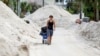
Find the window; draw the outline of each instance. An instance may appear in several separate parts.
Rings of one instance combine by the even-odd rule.
[[[59,2],[59,0],[54,0],[57,2]]]
[[[60,0],[60,2],[64,2],[64,0]]]
[[[64,2],[64,0],[55,0],[55,2]]]

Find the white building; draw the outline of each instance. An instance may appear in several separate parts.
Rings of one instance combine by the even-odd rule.
[[[67,4],[67,0],[21,0],[21,1],[34,2],[38,4],[43,5],[43,1],[44,1],[44,5],[50,4],[51,5],[56,5],[63,6]]]
[[[60,6],[65,5],[67,4],[67,0],[44,0],[46,4],[49,4],[60,5]]]

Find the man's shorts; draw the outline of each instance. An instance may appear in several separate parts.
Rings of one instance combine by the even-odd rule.
[[[47,36],[52,36],[53,34],[53,30],[47,29]]]

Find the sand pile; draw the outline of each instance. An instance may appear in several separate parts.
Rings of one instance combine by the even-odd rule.
[[[21,32],[23,32],[23,34],[26,34],[32,37],[36,37],[34,35],[34,33],[38,32],[36,30],[38,30],[38,26],[34,23],[34,26],[32,26],[29,24],[27,24],[17,16],[16,15],[13,11],[12,13],[12,10],[6,6],[6,5],[1,2],[0,3],[0,8],[1,12],[0,10],[0,16],[6,19],[7,22],[11,24],[12,27],[13,25],[13,27]],[[33,29],[35,30],[31,30],[32,29]]]
[[[95,22],[91,21],[90,23],[82,23],[82,25],[80,25],[78,29],[79,33],[79,35],[83,38],[88,41],[89,44],[97,48],[100,48],[100,28],[99,30],[100,26],[100,22]]]
[[[53,5],[48,5],[46,6],[45,6],[37,10],[37,11],[30,15],[25,17],[24,19],[30,20],[36,23],[40,26],[44,26],[45,25],[47,20],[48,20],[49,15],[53,15],[54,17],[55,22],[56,20],[56,25],[58,26],[62,26],[63,27],[68,26],[68,23],[70,23],[75,19],[77,19],[73,17],[72,14],[71,14],[65,10],[57,6]]]
[[[34,22],[34,24],[30,22],[30,24],[28,24],[17,16],[16,15],[12,10],[3,3],[0,1],[0,56],[29,56],[29,50],[28,50],[30,45],[31,45],[35,42],[35,38],[39,38],[40,36],[39,37],[39,33],[38,30],[39,32],[39,28]]]

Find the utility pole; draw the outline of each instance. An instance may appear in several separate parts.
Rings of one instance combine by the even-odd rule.
[[[82,0],[80,2],[80,19],[82,19]]]
[[[43,1],[43,7],[44,5],[44,0]]]
[[[20,16],[21,10],[20,6],[21,6],[20,0],[17,0],[17,12],[18,16]]]
[[[97,0],[96,1],[96,20],[99,21],[99,11],[98,6],[99,4]]]

